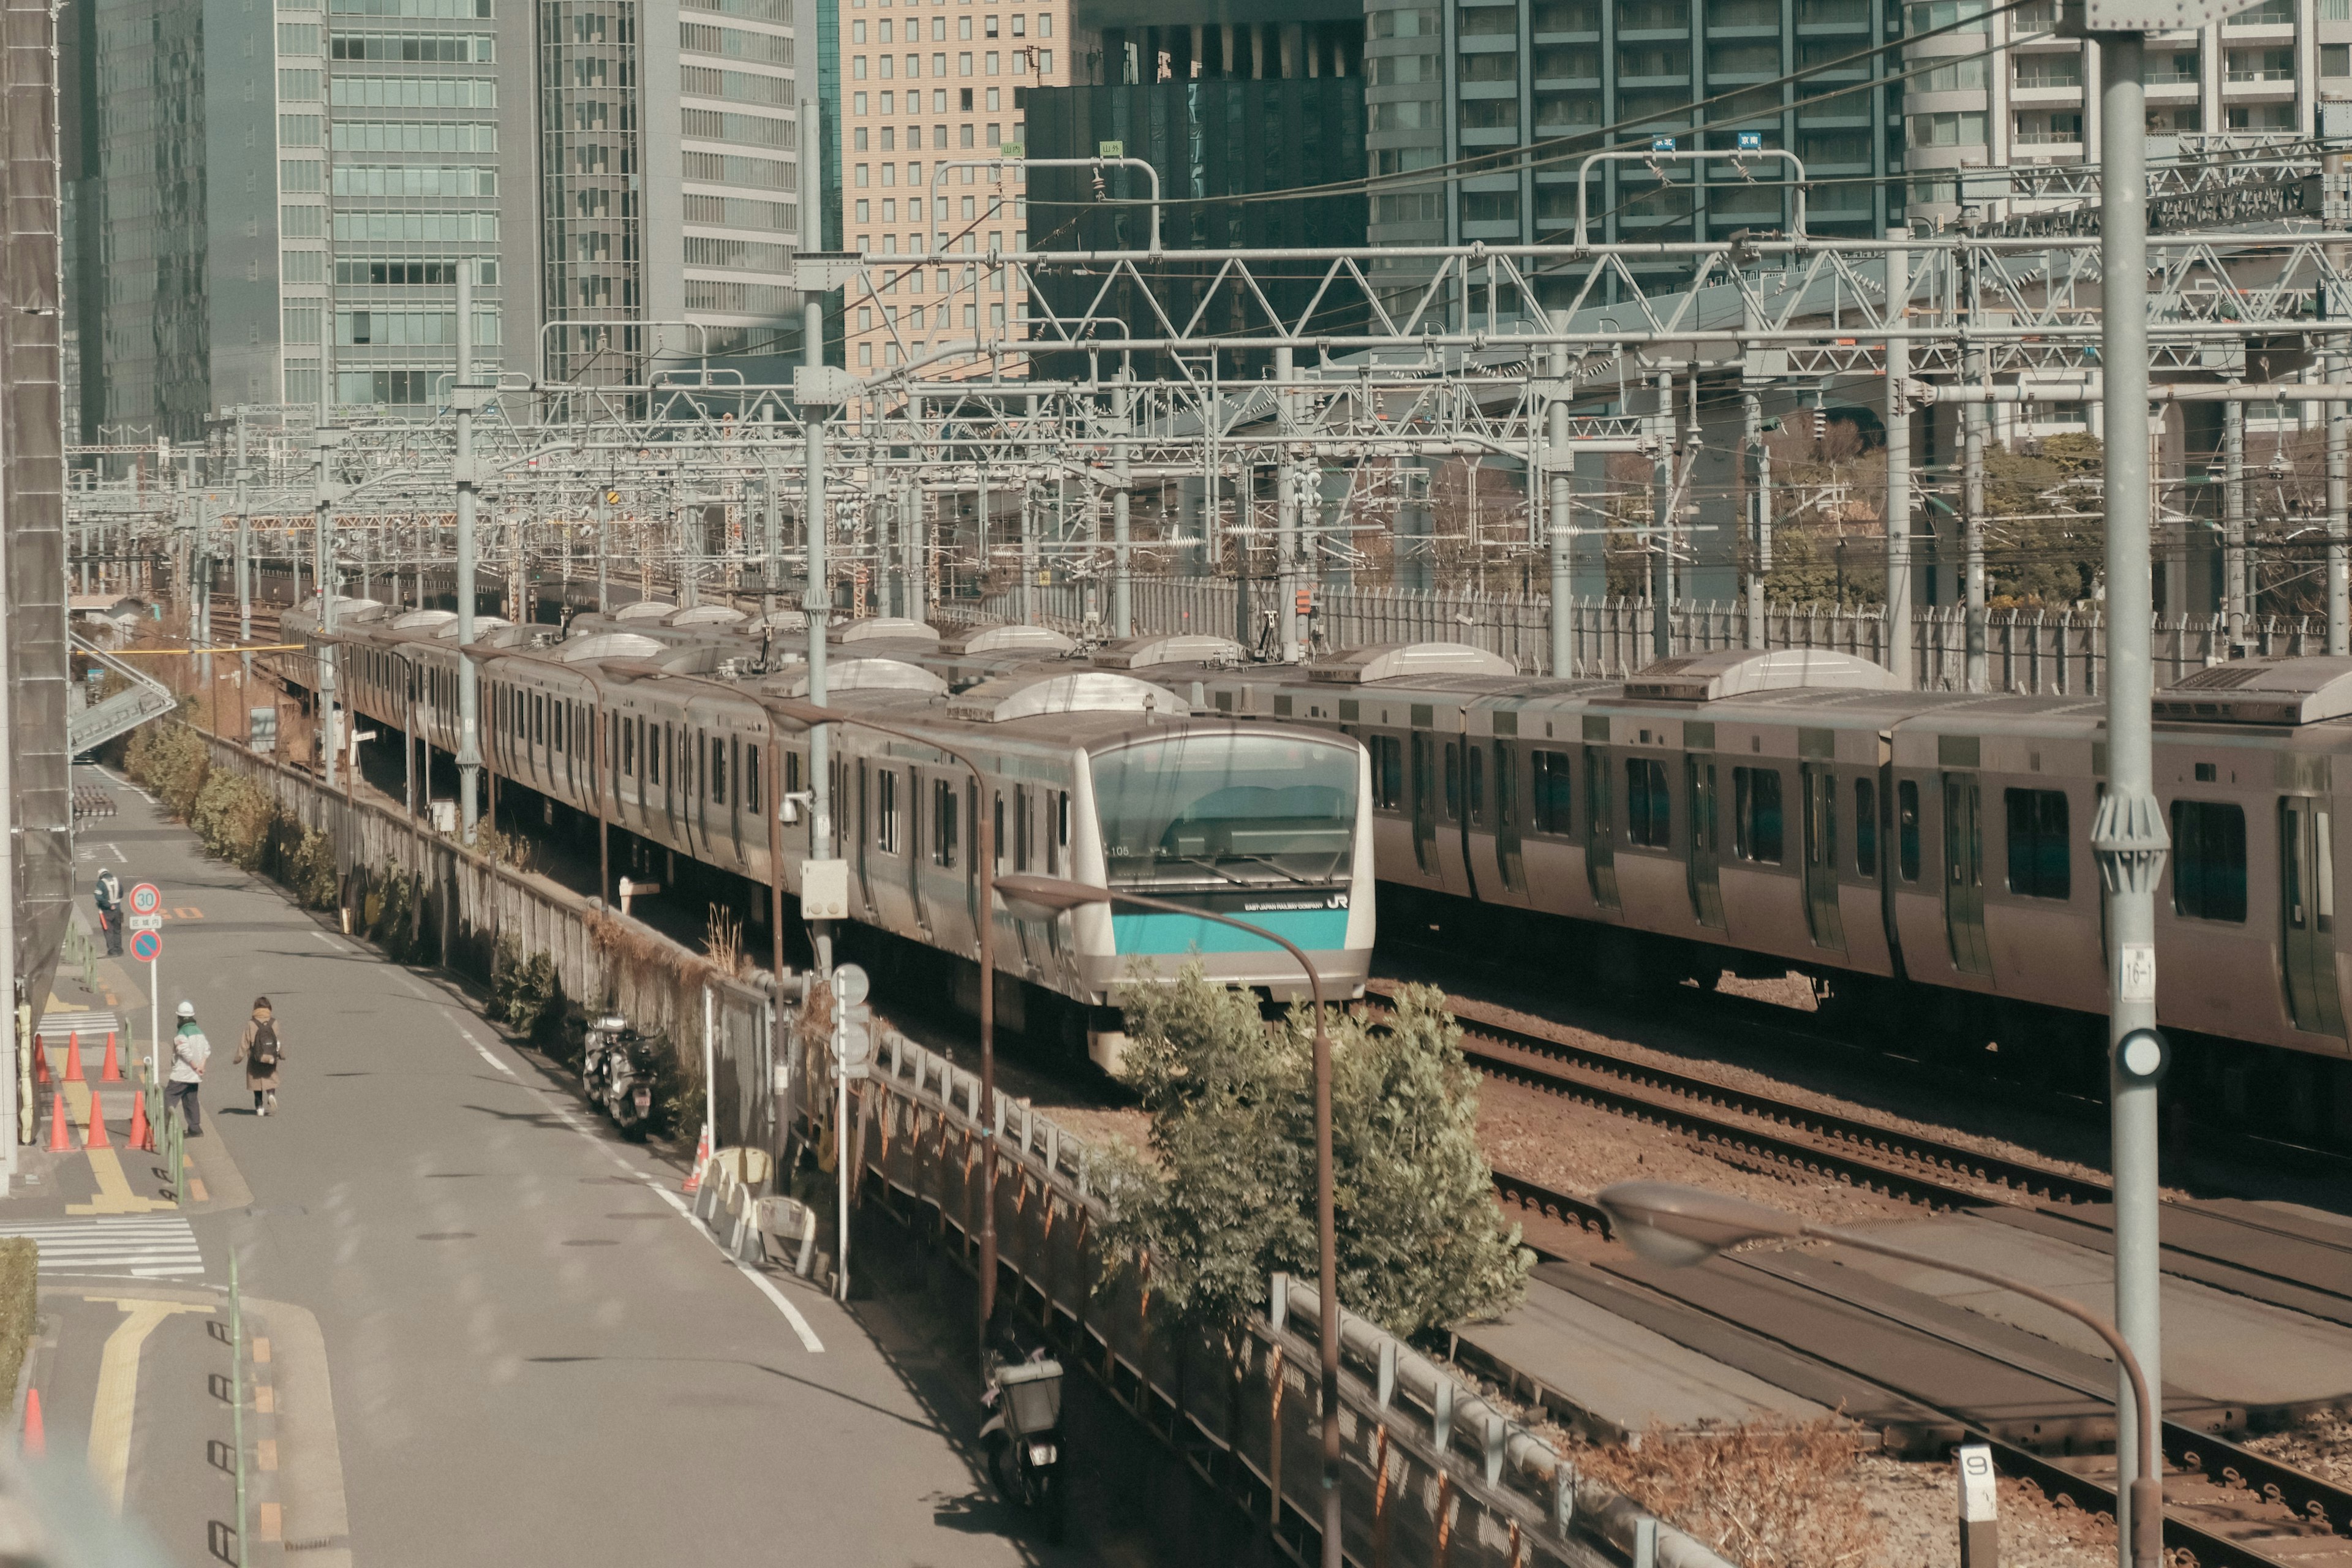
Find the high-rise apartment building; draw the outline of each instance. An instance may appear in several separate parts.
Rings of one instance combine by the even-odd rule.
[[[1067,0],[837,0],[842,243],[881,262],[877,289],[844,299],[848,368],[860,374],[932,360],[943,345],[1018,329],[1015,307],[982,262],[988,252],[1022,249],[1031,240],[1020,170],[975,166],[978,161],[1018,154],[1025,137],[1025,93],[1072,79]],[[940,374],[955,374],[954,362],[941,358]]]
[[[1911,32],[1958,23],[1958,29],[1914,45],[1912,65],[1948,61],[1915,79],[1906,108],[1912,213],[1948,220],[1970,206],[1992,219],[2076,198],[2010,177],[2005,171],[2098,161],[2100,52],[2096,43],[2055,37],[2056,5],[2050,0],[2008,11],[1995,11],[1979,0],[1930,0],[1911,5]],[[2321,98],[2352,96],[2352,0],[2263,0],[2215,26],[2148,36],[2145,49],[2150,161],[2203,153],[2221,145],[2314,136]],[[2168,136],[2201,139],[2168,146]]]
[[[1367,0],[1364,55],[1371,173],[1396,175],[1530,147],[1529,154],[1468,170],[1458,181],[1376,194],[1370,220],[1372,244],[1564,243],[1575,229],[1580,163],[1601,148],[1738,151],[1741,133],[1801,158],[1811,187],[1807,226],[1820,235],[1875,235],[1901,213],[1903,91],[1897,54],[1898,14],[1891,0],[1455,0],[1440,5]],[[1638,158],[1594,165],[1584,194],[1595,241],[1684,241],[1784,226],[1793,218],[1786,164],[1775,159],[1700,163]]]
[[[78,347],[79,436],[112,429],[194,439],[209,413],[236,404],[430,405],[454,363],[457,275],[472,271],[477,366],[591,384],[640,383],[654,366],[723,355],[738,366],[798,327],[790,275],[799,221],[798,39],[788,0],[95,0],[72,11],[68,34],[68,311]]]

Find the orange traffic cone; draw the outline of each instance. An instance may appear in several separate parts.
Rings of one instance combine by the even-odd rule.
[[[73,1082],[83,1082],[85,1079],[79,1052],[79,1030],[69,1033],[67,1064],[63,1076],[63,1081]]]
[[[110,1030],[107,1037],[106,1049],[100,1079],[106,1082],[119,1082],[123,1080],[117,1052],[117,1031]]]
[[[128,1145],[133,1151],[155,1152],[152,1129],[145,1110],[145,1097],[143,1092],[133,1091],[133,1109],[128,1134]]]
[[[40,1458],[46,1456],[46,1440],[41,1402],[37,1388],[30,1388],[27,1393],[21,1447],[22,1454],[27,1458]]]
[[[68,1116],[61,1089],[55,1091],[51,1117],[52,1129],[48,1152],[68,1152],[72,1151]]]
[[[93,1089],[90,1093],[89,1124],[85,1142],[86,1149],[108,1148],[111,1146],[106,1127],[102,1104],[99,1091]]]
[[[47,1084],[51,1079],[46,1040],[37,1036],[35,1043],[36,1072],[36,1087]]]
[[[703,1128],[693,1166],[682,1184],[682,1191],[690,1194],[698,1192],[700,1186],[703,1170],[710,1156],[710,1131],[707,1122]]]

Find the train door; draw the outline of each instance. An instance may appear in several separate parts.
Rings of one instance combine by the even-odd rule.
[[[1804,837],[1803,872],[1809,930],[1815,945],[1836,952],[1845,951],[1839,899],[1836,818],[1838,780],[1833,771],[1826,765],[1807,763],[1800,766]]]
[[[1587,785],[1586,830],[1586,865],[1589,884],[1595,901],[1601,909],[1615,910],[1621,907],[1613,858],[1613,823],[1611,785],[1605,751],[1596,746],[1584,747],[1583,764]]]
[[[2336,964],[2331,807],[2323,797],[2284,796],[2280,802],[2280,838],[2282,907],[2282,952],[2285,994],[2295,1026],[2307,1032],[2343,1037],[2345,1026]]]
[[[1974,773],[1946,773],[1943,776],[1945,905],[1948,947],[1955,968],[1967,974],[1990,975],[1991,968],[1984,930],[1982,874],[1984,849],[1980,782]]]
[[[1436,851],[1436,802],[1437,773],[1434,737],[1425,730],[1416,730],[1412,735],[1412,841],[1417,868],[1424,877],[1436,875],[1439,868]]]
[[[1726,926],[1719,883],[1719,794],[1717,765],[1711,753],[1685,755],[1685,767],[1689,827],[1688,889],[1695,920],[1701,927],[1721,931]]]
[[[872,809],[869,798],[869,767],[867,759],[860,756],[856,764],[856,818],[851,836],[856,846],[856,876],[860,900],[869,921],[874,918],[875,907],[868,874],[867,850],[872,835]]]
[[[1493,742],[1493,777],[1496,852],[1503,886],[1507,891],[1524,892],[1527,887],[1522,847],[1520,759],[1517,746],[1498,739]]]

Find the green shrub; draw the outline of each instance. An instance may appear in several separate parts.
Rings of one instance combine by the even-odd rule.
[[[267,852],[277,813],[274,802],[256,781],[242,774],[215,770],[205,780],[194,803],[188,820],[209,853],[249,871],[260,868]]]
[[[125,770],[134,781],[150,790],[171,815],[184,821],[190,817],[209,772],[205,744],[194,730],[175,721],[163,721],[142,727],[134,733],[125,753]]]
[[[387,861],[375,876],[361,914],[367,934],[394,962],[409,962],[414,956],[411,929],[416,904],[422,889],[421,878],[412,876]]]
[[[307,907],[322,910],[334,907],[340,895],[340,881],[333,842],[324,832],[304,828],[295,849],[287,858],[283,881]]]
[[[491,979],[493,1015],[519,1034],[530,1038],[558,1016],[558,984],[551,957],[543,952],[524,957],[513,937],[502,936],[494,949]]]
[[[35,1331],[37,1302],[37,1247],[29,1237],[0,1238],[0,1387],[14,1388]]]

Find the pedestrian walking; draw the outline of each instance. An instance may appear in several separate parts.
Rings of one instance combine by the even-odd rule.
[[[102,931],[105,934],[108,956],[121,956],[123,950],[122,925],[122,892],[120,879],[110,868],[102,868],[95,884],[93,897]]]
[[[254,1097],[254,1113],[258,1118],[277,1111],[277,1093],[283,1051],[282,1040],[268,997],[257,997],[235,1061],[245,1066],[247,1085]]]
[[[178,1024],[173,1041],[173,1064],[167,1086],[167,1104],[180,1109],[189,1138],[202,1136],[200,1089],[212,1047],[196,1021],[194,1003],[183,999],[176,1010]]]

